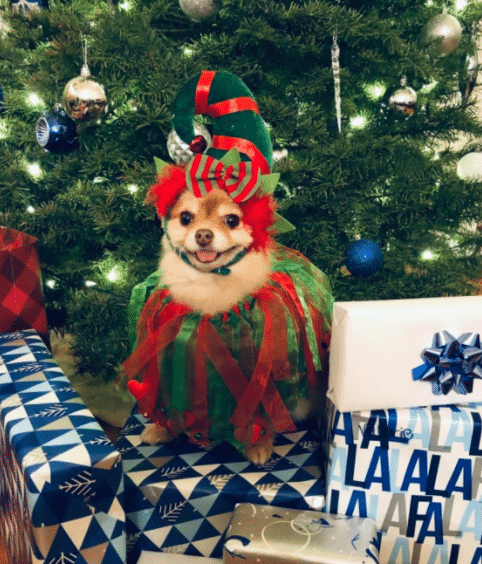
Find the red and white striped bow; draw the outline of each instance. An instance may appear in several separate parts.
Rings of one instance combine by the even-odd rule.
[[[211,191],[215,188],[219,188],[226,191],[235,202],[242,202],[250,198],[257,190],[260,185],[261,177],[261,168],[255,163],[242,161],[235,164],[227,165],[220,161],[206,154],[199,154],[194,157],[187,166],[186,173],[186,183],[189,190],[197,197],[202,197]]]

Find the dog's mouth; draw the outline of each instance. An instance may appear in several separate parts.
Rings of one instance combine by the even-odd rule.
[[[194,253],[193,253],[196,259],[200,262],[204,264],[207,264],[215,261],[222,254],[213,250],[202,250]]]
[[[194,251],[186,251],[192,263],[199,263],[203,265],[208,265],[215,262],[219,259],[223,257],[229,258],[231,253],[236,250],[236,245],[224,251],[218,251],[214,249],[210,248],[201,249]]]

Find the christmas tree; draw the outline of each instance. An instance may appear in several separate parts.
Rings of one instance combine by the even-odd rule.
[[[161,231],[143,198],[155,178],[154,156],[171,162],[165,142],[172,128],[170,105],[184,81],[203,70],[227,70],[240,77],[254,94],[276,150],[274,171],[282,174],[275,194],[283,214],[297,229],[279,237],[279,241],[302,252],[330,277],[336,300],[397,299],[474,293],[482,271],[482,236],[477,228],[482,222],[482,183],[456,170],[463,155],[477,150],[482,124],[475,108],[474,84],[477,76],[477,28],[482,16],[482,4],[419,0],[220,0],[127,0],[121,4],[102,0],[35,0],[2,4],[0,85],[4,96],[0,118],[0,224],[38,237],[48,318],[51,328],[74,334],[80,370],[111,380],[129,353],[126,310],[131,288],[156,269]],[[103,86],[109,103],[84,120],[73,114],[75,124],[55,146],[50,121],[59,117],[65,87],[87,63],[95,87]],[[350,243],[368,238],[369,250],[382,251],[366,269]],[[209,120],[198,118],[209,129]]]

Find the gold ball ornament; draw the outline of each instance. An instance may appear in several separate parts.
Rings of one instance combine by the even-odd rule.
[[[102,112],[104,112],[107,106],[107,100],[104,87],[91,78],[90,70],[86,64],[81,68],[81,75],[74,78],[68,82],[64,89],[63,96],[63,104],[66,111],[69,116],[74,119],[81,122],[87,122],[98,118]]]
[[[430,44],[435,55],[440,56],[444,56],[453,52],[458,46],[461,40],[462,34],[462,27],[457,18],[447,13],[443,13],[431,19],[424,28],[423,37],[425,42]]]

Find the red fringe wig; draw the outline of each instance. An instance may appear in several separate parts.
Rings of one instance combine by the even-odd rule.
[[[275,233],[274,229],[276,204],[271,195],[258,196],[256,194],[244,202],[238,203],[243,213],[243,222],[250,227],[253,240],[248,250],[260,251],[266,249],[272,242],[272,238]],[[187,189],[185,178],[185,168],[178,165],[166,165],[159,174],[156,183],[149,188],[146,197],[146,203],[155,207],[159,218],[165,218],[169,215],[169,211],[183,191]]]

